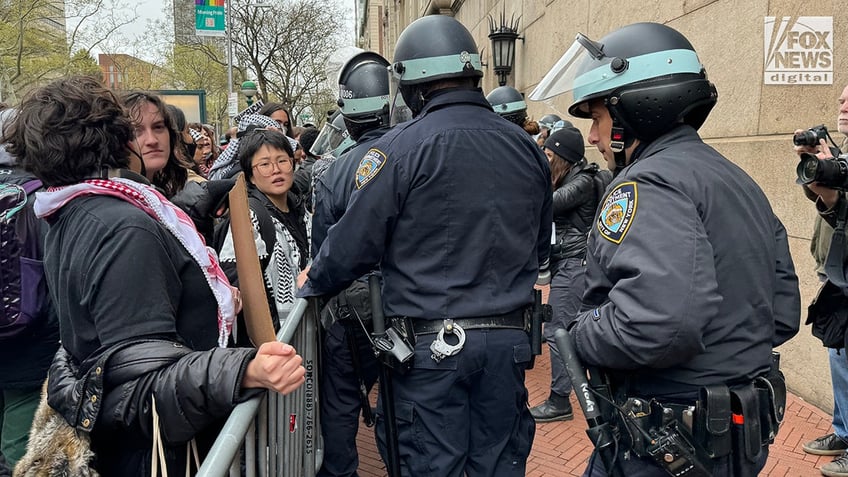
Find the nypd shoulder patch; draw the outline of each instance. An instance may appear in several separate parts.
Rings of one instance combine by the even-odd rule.
[[[361,160],[356,172],[355,182],[357,189],[360,189],[373,179],[379,173],[386,161],[386,155],[378,149],[370,149]]]
[[[604,238],[618,245],[623,240],[633,221],[637,207],[638,201],[637,183],[633,182],[625,182],[616,186],[605,198],[597,222],[597,229]]]

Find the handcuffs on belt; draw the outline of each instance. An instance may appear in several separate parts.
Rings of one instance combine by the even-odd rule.
[[[451,319],[445,319],[443,322],[443,327],[438,333],[436,337],[430,346],[431,353],[431,357],[436,363],[440,363],[445,358],[457,354],[462,350],[466,339],[465,332],[462,327],[457,324]],[[445,334],[451,335],[456,335],[458,340],[457,344],[450,344],[445,341]]]

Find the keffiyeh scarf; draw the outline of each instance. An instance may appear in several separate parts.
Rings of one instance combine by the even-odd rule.
[[[51,187],[47,191],[36,193],[34,211],[38,217],[47,217],[56,212],[71,200],[79,196],[96,195],[107,195],[125,200],[143,211],[163,225],[185,248],[200,267],[218,304],[218,345],[225,348],[232,329],[235,313],[233,297],[233,290],[219,264],[214,252],[207,248],[202,237],[187,214],[170,202],[153,188],[127,179],[117,178],[108,180],[102,179],[87,180],[75,185],[60,187]]]

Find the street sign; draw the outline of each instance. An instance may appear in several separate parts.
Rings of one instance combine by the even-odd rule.
[[[238,93],[232,92],[234,93],[229,93],[228,100],[228,117],[235,117],[238,113]]]
[[[203,36],[222,37],[226,36],[226,32],[225,27],[226,23],[225,10],[225,0],[195,0],[195,14],[196,20],[195,24],[196,30],[195,34],[198,36]]]

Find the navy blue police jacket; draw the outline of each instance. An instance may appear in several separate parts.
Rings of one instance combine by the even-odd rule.
[[[315,183],[313,192],[315,199],[312,221],[312,256],[315,257],[327,235],[328,229],[341,218],[345,211],[352,192],[355,187],[355,175],[361,159],[376,141],[388,131],[388,127],[374,129],[366,132],[361,136],[354,147],[343,154],[331,164]]]
[[[800,294],[785,230],[759,186],[740,168],[704,143],[692,127],[681,125],[643,148],[635,161],[623,169],[608,188],[588,240],[586,281],[583,308],[571,328],[579,358],[587,364],[605,368],[627,385],[630,394],[644,396],[692,396],[701,385],[743,383],[770,370],[772,348],[795,336],[800,326]]]
[[[299,296],[334,295],[379,263],[383,277],[383,302],[386,315],[430,319],[484,316],[509,312],[530,304],[540,262],[549,255],[552,217],[551,173],[545,156],[525,131],[494,113],[480,90],[451,90],[438,91],[414,120],[398,125],[376,142],[360,161],[347,211],[330,230],[316,257]]]

